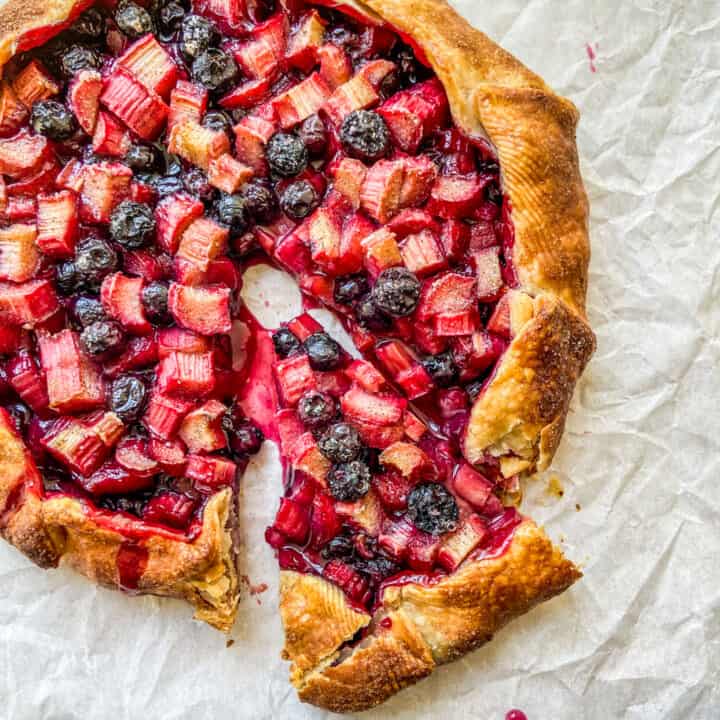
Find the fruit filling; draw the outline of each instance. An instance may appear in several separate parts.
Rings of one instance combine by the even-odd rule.
[[[497,498],[515,482],[493,457],[474,469],[462,460],[461,440],[471,407],[511,339],[509,312],[515,277],[509,253],[513,239],[509,205],[502,192],[497,158],[486,140],[466,136],[453,125],[443,85],[390,28],[335,8],[337,2],[168,0],[140,4],[122,0],[112,9],[91,7],[54,38],[28,36],[0,82],[0,399],[18,433],[23,437],[44,477],[44,493],[78,496],[92,512],[124,515],[191,536],[208,496],[235,484],[250,456],[259,450],[264,434],[236,403],[252,359],[256,328],[239,296],[242,269],[262,254],[295,276],[308,299],[336,311],[364,359],[351,360],[307,314],[273,334],[281,449],[289,468],[287,493],[267,537],[284,566],[319,573],[341,586],[353,601],[369,606],[382,583],[407,573],[453,572],[466,557],[496,547],[519,517]]]

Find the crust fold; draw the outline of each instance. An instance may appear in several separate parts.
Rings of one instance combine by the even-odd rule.
[[[430,674],[436,666],[454,660],[490,640],[495,632],[536,605],[561,593],[582,575],[533,521],[526,520],[516,529],[508,548],[501,555],[466,562],[457,572],[429,586],[413,583],[389,587],[384,593],[382,605],[375,613],[367,635],[356,645],[336,646],[330,654],[325,647],[326,660],[313,671],[300,674],[294,664],[292,679],[302,700],[334,711],[347,712],[366,710],[384,701],[400,690]],[[284,607],[303,602],[296,594],[302,593],[302,586],[294,583],[286,586],[281,596],[281,612],[285,618]],[[339,637],[337,629],[343,622],[340,610],[323,618],[328,636]],[[287,657],[294,661],[303,655],[303,648],[295,648],[292,654],[286,646]],[[331,584],[320,578],[312,578],[312,585]]]

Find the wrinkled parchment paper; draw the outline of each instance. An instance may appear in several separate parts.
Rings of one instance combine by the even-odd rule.
[[[578,139],[592,208],[593,255],[588,309],[600,346],[577,392],[566,435],[552,472],[537,482],[523,504],[584,568],[587,576],[569,592],[511,624],[494,642],[367,714],[367,718],[435,718],[501,720],[509,708],[521,707],[531,720],[720,719],[720,246],[720,0],[457,0],[456,7],[577,103],[583,113]],[[68,571],[41,572],[6,544],[0,544],[0,720],[282,719],[325,718],[326,713],[298,703],[280,658],[281,634],[276,610],[277,573],[262,533],[275,506],[280,480],[275,448],[267,444],[244,481],[247,572],[253,593],[245,596],[230,649],[221,634],[189,620],[189,608],[176,601],[128,597],[96,587]],[[301,309],[294,285],[273,272],[250,284],[245,297],[268,324]]]

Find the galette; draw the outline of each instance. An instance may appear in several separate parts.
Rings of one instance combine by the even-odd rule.
[[[278,557],[281,613],[292,680],[302,700],[339,712],[365,710],[489,640],[507,622],[568,588],[582,573],[517,506],[523,480],[548,467],[560,441],[573,390],[595,347],[584,310],[589,256],[588,211],[575,142],[578,111],[517,60],[463,20],[444,0],[119,0],[5,0],[0,11],[0,534],[40,567],[70,566],[102,586],[186,599],[200,619],[229,632],[238,608],[237,531],[244,510],[237,496],[244,469],[266,439],[279,443],[285,487],[264,538]],[[241,299],[243,272],[261,262],[291,273],[304,293],[306,312],[277,328],[263,328]],[[332,311],[355,344],[345,350],[312,314],[315,307]]]

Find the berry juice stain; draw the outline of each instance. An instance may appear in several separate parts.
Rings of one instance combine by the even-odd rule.
[[[120,588],[125,591],[131,593],[137,591],[139,582],[147,566],[148,558],[148,553],[147,549],[132,541],[127,541],[122,543],[118,551],[116,562],[118,571],[118,580]]]
[[[505,717],[505,720],[528,720],[526,714],[522,711],[517,709],[513,709],[508,712]]]
[[[598,45],[596,44],[586,43],[586,46],[585,46],[590,65],[590,69],[592,73],[597,73],[597,67],[596,62]]]

